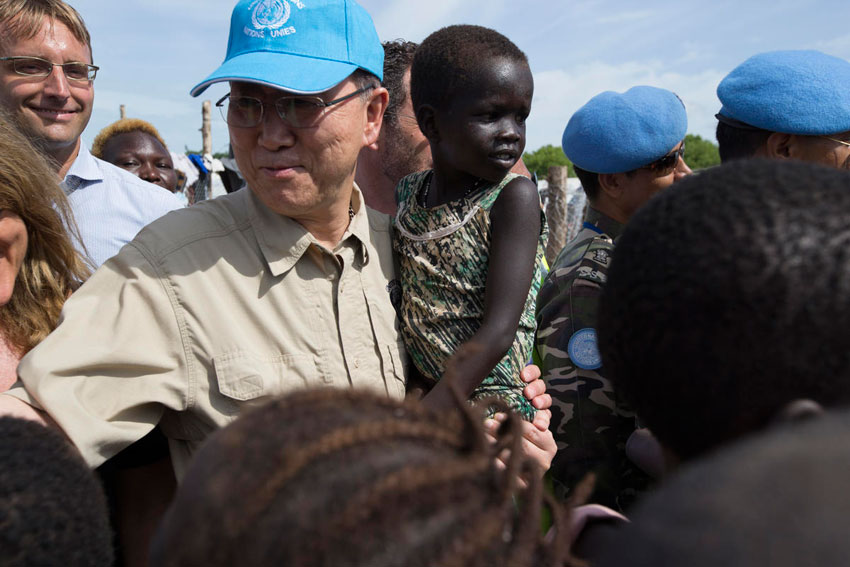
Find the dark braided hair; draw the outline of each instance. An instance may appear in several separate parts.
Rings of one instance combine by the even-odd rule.
[[[224,565],[365,566],[563,566],[569,558],[562,509],[543,493],[541,474],[521,455],[521,419],[513,414],[501,425],[495,445],[487,440],[482,425],[483,409],[464,407],[463,412],[436,413],[415,402],[397,402],[378,395],[350,390],[325,389],[295,393],[246,414],[211,437],[195,458],[154,542],[152,564],[167,566],[190,565]],[[557,534],[550,543],[544,543],[539,523],[545,500],[552,509]],[[511,454],[504,471],[495,466],[496,455],[509,448]],[[522,491],[519,478],[527,472],[529,487]]]
[[[429,35],[421,44],[414,55],[411,71],[411,97],[415,112],[424,104],[428,104],[438,109],[446,110],[457,90],[477,80],[482,66],[487,60],[494,58],[503,58],[527,64],[527,56],[505,36],[496,31],[486,27],[471,25],[455,25],[443,28]]]
[[[789,402],[802,397],[833,406],[850,402],[850,198],[849,172],[801,162],[753,159],[737,161],[693,175],[652,199],[631,218],[616,246],[598,317],[599,345],[606,374],[660,441],[679,457],[685,460],[764,426]]]

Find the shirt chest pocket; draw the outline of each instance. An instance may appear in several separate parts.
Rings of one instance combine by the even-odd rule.
[[[262,356],[250,352],[238,350],[215,356],[213,360],[219,393],[225,398],[225,405],[228,413],[242,411],[247,407],[261,404],[271,397],[282,395],[294,391],[323,385],[312,356],[308,355],[284,355]]]

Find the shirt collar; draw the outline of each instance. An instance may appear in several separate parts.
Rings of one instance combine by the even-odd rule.
[[[318,245],[316,240],[301,224],[290,218],[276,213],[263,204],[249,188],[245,188],[252,225],[254,228],[261,251],[273,275],[278,276],[291,270],[312,244]],[[350,238],[355,239],[356,251],[363,265],[368,262],[369,256],[366,244],[369,240],[369,219],[359,187],[355,183],[350,204],[356,213],[338,246],[344,246]]]
[[[66,174],[66,180],[70,177],[89,182],[104,180],[103,174],[95,158],[84,144],[80,143],[79,153]]]
[[[592,207],[589,207],[584,221],[595,226],[605,234],[611,237],[612,240],[616,240],[620,235],[624,229],[624,225],[597,210]]]

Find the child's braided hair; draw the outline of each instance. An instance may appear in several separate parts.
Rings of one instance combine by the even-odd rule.
[[[545,495],[541,475],[521,453],[521,419],[511,413],[500,428],[494,445],[487,440],[482,425],[483,411],[463,404],[463,412],[435,413],[414,402],[400,402],[363,392],[324,389],[294,393],[247,414],[211,438],[195,460],[153,546],[155,565],[205,565],[380,566],[565,566],[568,552],[562,508]],[[540,520],[544,504],[550,504],[556,534],[543,542]],[[496,456],[506,449],[511,451],[505,468],[496,467]],[[528,488],[522,491],[520,477],[528,479]]]

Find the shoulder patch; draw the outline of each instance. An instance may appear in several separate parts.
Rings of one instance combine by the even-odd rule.
[[[576,272],[576,278],[586,280],[597,282],[599,284],[605,284],[607,280],[607,275],[602,271],[595,269],[591,266],[581,265]]]
[[[607,278],[607,272],[613,250],[613,241],[606,235],[597,235],[589,244],[584,251],[576,273],[576,278],[592,281],[602,285],[606,284]]]
[[[603,249],[599,249],[594,251],[593,256],[593,260],[598,263],[605,265],[607,265],[609,261],[610,254],[609,254],[608,250]]]
[[[568,343],[568,353],[571,360],[576,367],[588,370],[594,370],[600,368],[602,364],[598,346],[596,330],[592,328],[584,328],[574,333]]]

